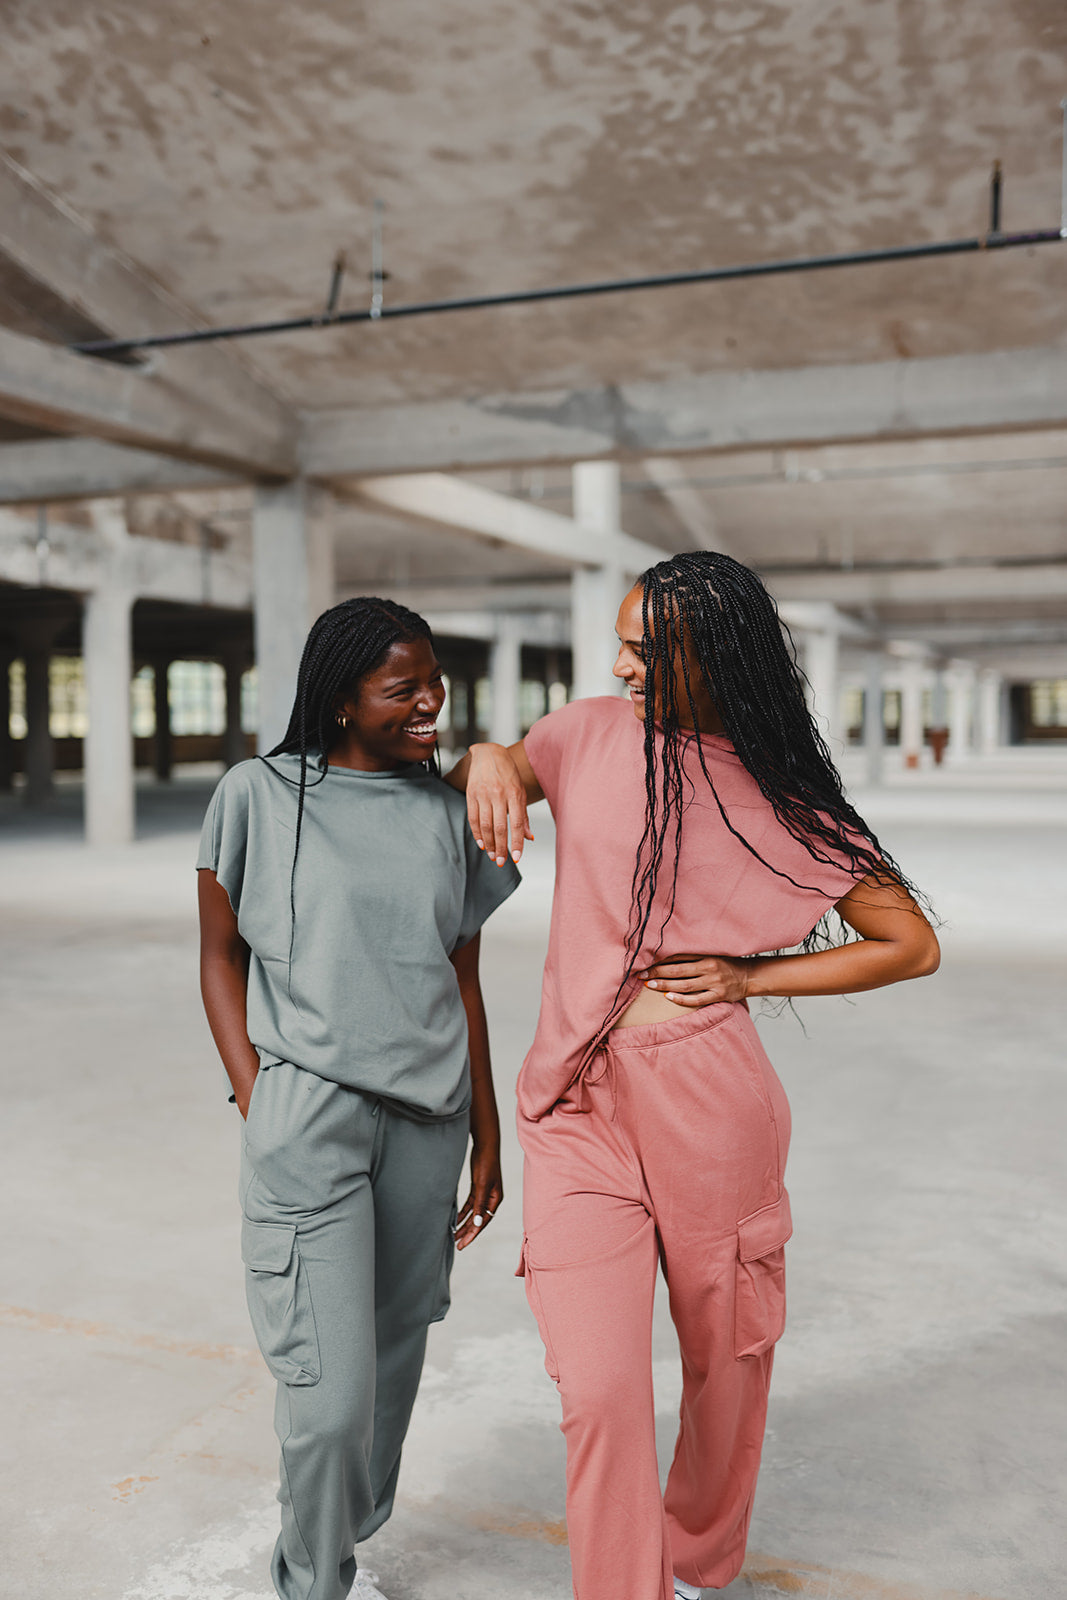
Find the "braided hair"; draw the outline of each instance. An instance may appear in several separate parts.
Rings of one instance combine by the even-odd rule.
[[[686,552],[657,563],[641,575],[644,663],[646,800],[644,828],[634,867],[627,964],[619,994],[631,975],[648,928],[669,836],[673,834],[673,879],[658,937],[661,941],[675,904],[683,812],[694,785],[682,762],[692,749],[726,827],[745,849],[772,872],[800,888],[809,888],[764,859],[732,823],[715,788],[699,735],[698,692],[710,696],[737,755],[782,824],[817,863],[847,866],[857,879],[869,875],[884,883],[898,883],[920,898],[845,795],[829,750],[808,708],[794,645],[765,586],[752,570],[723,553]],[[850,935],[844,923],[833,939],[825,917],[803,943],[807,950],[824,947]],[[685,696],[679,705],[678,676]],[[691,726],[681,725],[683,709]]]
[[[326,778],[329,750],[338,738],[337,710],[342,699],[357,695],[360,682],[382,664],[391,646],[423,638],[433,644],[430,625],[416,613],[390,600],[374,597],[356,597],[337,604],[320,615],[311,627],[301,658],[294,702],[284,737],[262,760],[274,774],[289,784],[295,782],[270,764],[269,758],[287,753],[300,755],[299,795],[290,888],[291,925],[289,958],[290,982],[295,924],[295,877],[308,779],[309,757],[314,759],[319,775],[310,786],[315,787]]]

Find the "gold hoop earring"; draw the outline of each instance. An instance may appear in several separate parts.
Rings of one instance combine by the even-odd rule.
[[[347,729],[349,719],[342,713],[337,713],[336,720],[337,724],[343,729]]]

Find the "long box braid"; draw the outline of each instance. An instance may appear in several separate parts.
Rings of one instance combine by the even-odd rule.
[[[380,666],[392,645],[419,639],[433,640],[429,624],[416,613],[393,601],[376,597],[357,597],[341,602],[320,615],[311,627],[301,658],[294,702],[284,737],[262,760],[277,777],[299,788],[298,809],[290,884],[291,925],[288,970],[290,1000],[295,926],[295,880],[310,759],[319,773],[310,786],[315,787],[325,779],[329,752],[338,735],[337,712],[344,699],[356,696],[361,679]],[[300,754],[299,785],[272,766],[269,758],[285,753]]]
[[[716,789],[699,736],[680,724],[675,663],[679,666],[690,721],[699,726],[688,644],[703,688],[710,695],[736,753],[785,828],[817,862],[848,865],[858,878],[873,874],[879,881],[900,883],[918,899],[922,898],[847,799],[829,750],[809,710],[793,642],[767,589],[752,570],[723,553],[705,551],[682,553],[656,564],[641,575],[644,659],[646,663],[644,743],[646,772],[645,822],[634,868],[627,965],[619,995],[630,977],[646,935],[669,837],[673,836],[672,886],[657,938],[660,943],[674,908],[686,792],[693,794],[692,780],[683,767],[683,756],[692,746],[726,828],[767,869],[801,888],[809,888],[766,860],[731,822]],[[824,918],[804,943],[813,950],[835,942]],[[657,725],[662,733],[662,758],[656,746]]]

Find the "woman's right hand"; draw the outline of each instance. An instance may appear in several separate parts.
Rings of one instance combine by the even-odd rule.
[[[525,841],[534,837],[529,825],[527,811],[529,780],[533,778],[532,770],[526,779],[512,751],[499,744],[474,744],[469,751],[469,768],[465,784],[469,823],[476,842],[500,865],[504,865],[508,855],[510,826],[510,852],[515,863],[520,861]],[[513,749],[521,752],[521,744]]]
[[[235,1102],[243,1120],[247,1120],[248,1112],[252,1095],[258,1072],[252,1074],[251,1078],[239,1086],[235,1084],[233,1085]]]

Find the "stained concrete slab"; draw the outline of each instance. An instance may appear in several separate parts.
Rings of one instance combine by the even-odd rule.
[[[884,838],[945,916],[945,961],[937,978],[856,999],[813,1002],[759,1022],[795,1110],[790,1179],[797,1229],[790,1256],[790,1325],[779,1354],[749,1561],[729,1600],[791,1594],[839,1600],[1057,1600],[1064,1592],[1065,1195],[1062,1167],[1067,787],[1055,762],[1040,769],[930,775],[859,798]],[[248,1331],[237,1258],[236,1127],[196,998],[191,824],[206,795],[203,781],[141,793],[142,838],[126,851],[87,853],[77,840],[75,801],[63,794],[47,829],[0,811],[0,981],[3,991],[4,1128],[0,1191],[16,1224],[8,1235],[0,1322],[3,1476],[0,1593],[6,1600],[269,1600],[265,1565],[275,1525],[270,1386]],[[394,1600],[564,1600],[569,1588],[557,1402],[514,1269],[519,1237],[517,1148],[507,1126],[508,1202],[489,1233],[457,1263],[453,1311],[433,1333],[395,1518],[366,1549]],[[540,816],[525,885],[486,933],[485,978],[504,1104],[534,1023],[551,879],[550,822]],[[654,1337],[660,1437],[665,1456],[671,1446],[679,1383],[672,1331],[660,1305]]]

